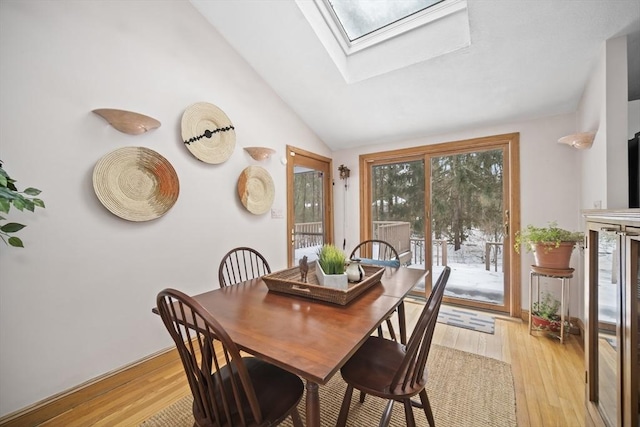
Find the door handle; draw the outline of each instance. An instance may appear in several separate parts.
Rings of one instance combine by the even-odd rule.
[[[505,237],[508,237],[509,235],[509,210],[505,210],[505,221],[504,223]]]

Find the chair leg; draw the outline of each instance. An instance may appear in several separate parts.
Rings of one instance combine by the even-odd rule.
[[[382,327],[380,326],[379,325],[377,329],[378,335],[381,338],[385,337],[383,335]]]
[[[390,336],[393,341],[398,342],[393,326],[393,325],[390,318],[387,318],[386,321]]]
[[[291,414],[291,416],[293,424],[294,427],[303,427],[302,421],[298,410],[296,406]]]
[[[406,423],[407,427],[415,427],[415,420],[411,403],[410,399],[405,399],[403,402],[405,413]]]
[[[422,405],[423,405],[425,414],[430,427],[435,427],[435,423],[432,411],[429,400],[427,394],[426,389],[423,389],[419,394]]]
[[[360,391],[360,403],[364,403],[366,394],[364,392]]]
[[[387,404],[380,422],[379,427],[388,427],[390,422],[390,418],[391,418],[394,401],[393,399],[390,399]]]
[[[337,422],[336,423],[336,427],[342,427],[346,426],[346,422],[348,417],[353,391],[353,386],[347,384],[347,387]]]

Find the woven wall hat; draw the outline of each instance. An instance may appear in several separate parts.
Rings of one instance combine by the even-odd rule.
[[[212,164],[218,164],[226,161],[234,151],[236,141],[235,128],[225,113],[218,107],[209,103],[201,102],[190,105],[183,113],[181,125],[183,142],[192,154],[201,161]]]
[[[148,221],[159,217],[166,213],[176,202],[179,192],[179,183],[177,175],[173,167],[168,160],[155,151],[144,147],[125,147],[113,151],[104,156],[97,162],[93,172],[93,180],[94,190],[101,203],[113,214],[129,221]]]
[[[263,214],[269,211],[274,201],[275,189],[272,178],[266,169],[259,166],[249,166],[243,170],[238,179],[237,186],[239,196],[244,207],[250,212],[257,215]]]

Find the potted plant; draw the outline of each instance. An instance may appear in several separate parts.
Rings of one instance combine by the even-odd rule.
[[[556,222],[549,222],[546,227],[536,227],[530,224],[524,229],[516,233],[514,247],[515,250],[518,254],[523,246],[527,252],[533,251],[536,266],[544,268],[569,270],[571,254],[577,243],[582,242],[584,235],[582,232],[577,232],[571,231],[558,227]]]
[[[561,318],[558,314],[558,310],[560,307],[560,302],[549,293],[545,292],[543,295],[541,300],[533,303],[532,310],[532,327],[538,330],[547,330],[553,332],[557,332],[560,330],[561,322]]]
[[[317,254],[318,258],[317,262],[316,275],[320,284],[324,286],[341,289],[348,289],[348,279],[345,270],[346,258],[343,252],[333,245],[325,244],[318,250]]]
[[[38,207],[45,208],[44,202],[40,199],[35,197],[42,192],[38,189],[30,187],[20,192],[15,185],[16,181],[9,176],[2,166],[2,161],[0,161],[0,213],[8,214],[11,206],[21,211],[26,210],[33,212]],[[8,245],[15,247],[24,247],[22,240],[16,236],[10,235],[23,229],[25,225],[13,222],[8,222],[0,226],[0,238]],[[0,221],[6,221],[6,218],[0,215]]]

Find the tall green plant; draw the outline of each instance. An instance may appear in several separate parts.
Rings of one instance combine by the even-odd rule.
[[[26,210],[34,212],[36,207],[46,208],[44,203],[41,199],[34,197],[39,195],[41,191],[35,188],[30,187],[20,192],[15,185],[16,181],[9,176],[2,166],[2,162],[0,160],[0,213],[8,214],[11,206],[20,211]],[[22,240],[12,234],[17,232],[24,228],[24,224],[12,222],[8,222],[0,225],[0,238],[8,245],[16,247],[24,247]],[[5,222],[6,218],[0,214],[0,221]]]
[[[325,274],[343,274],[345,271],[346,257],[342,251],[333,245],[328,244],[323,246],[317,251],[318,258],[318,262]]]

